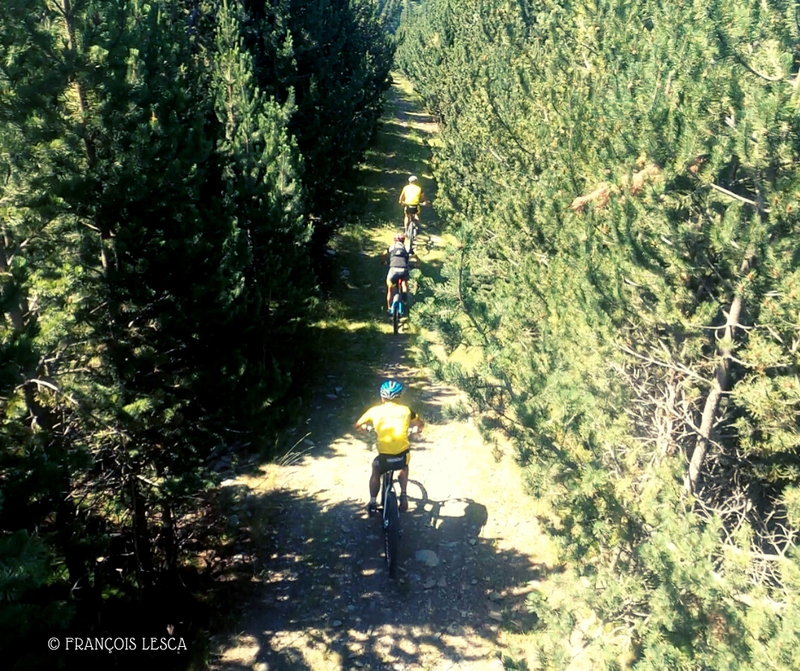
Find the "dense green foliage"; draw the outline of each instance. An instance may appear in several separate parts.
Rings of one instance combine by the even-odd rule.
[[[479,362],[469,369],[431,358],[443,377],[462,386],[483,415],[487,434],[500,429],[515,439],[535,494],[550,501],[556,514],[548,526],[563,548],[565,602],[559,606],[534,598],[530,606],[539,614],[542,669],[569,668],[578,634],[594,668],[681,669],[800,669],[797,530],[800,519],[800,379],[798,375],[800,280],[798,197],[800,193],[800,98],[796,2],[785,0],[717,0],[677,3],[620,0],[483,2],[476,0],[429,0],[414,4],[399,30],[398,63],[444,126],[433,160],[439,191],[437,209],[463,244],[445,268],[446,285],[430,286],[425,314],[450,351],[466,347]]]
[[[359,159],[376,120],[392,54],[373,3],[365,0],[270,2],[205,1],[5,0],[0,5],[0,281],[0,511],[0,637],[5,667],[35,668],[43,632],[71,625],[95,632],[111,598],[142,605],[168,603],[141,626],[160,635],[178,619],[182,541],[191,534],[199,493],[215,484],[214,462],[236,437],[256,441],[277,417],[309,355],[304,333],[316,295],[311,248],[314,214],[323,242],[333,229],[324,200],[338,191],[330,183]]]
[[[409,0],[379,0],[380,14],[381,20],[385,28],[391,33],[395,33],[400,24],[403,16],[403,12],[407,10]]]
[[[379,5],[371,0],[284,0],[269,2],[246,0],[250,15],[249,38],[256,48],[254,75],[257,86],[291,108],[289,128],[303,157],[305,168],[303,182],[309,210],[317,219],[314,234],[315,249],[329,240],[333,232],[343,221],[343,213],[354,210],[349,201],[353,197],[355,184],[347,175],[362,156],[373,134],[381,109],[383,94],[388,85],[388,65],[392,59],[393,49],[384,30]]]

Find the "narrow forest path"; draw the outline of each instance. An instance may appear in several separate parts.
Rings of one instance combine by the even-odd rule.
[[[365,218],[344,231],[335,244],[335,259],[342,284],[334,290],[335,315],[319,326],[330,331],[331,351],[306,423],[296,431],[297,445],[283,459],[224,482],[247,520],[253,551],[248,568],[252,573],[244,615],[237,630],[216,640],[210,668],[221,671],[372,669],[496,669],[525,667],[504,665],[504,655],[520,659],[518,633],[530,624],[524,597],[544,577],[553,558],[535,520],[534,503],[523,493],[522,476],[511,458],[485,445],[472,423],[446,419],[443,409],[458,397],[456,390],[431,383],[413,363],[411,334],[393,336],[383,317],[382,268],[377,258],[401,220],[396,198],[410,171],[419,175],[430,198],[436,195],[426,161],[437,126],[420,110],[402,79],[392,87],[380,131],[362,169]],[[378,383],[387,376],[401,379],[409,391],[404,399],[428,421],[424,434],[412,444],[410,509],[403,519],[399,580],[390,581],[383,560],[379,521],[366,515],[367,482],[373,449],[350,429],[355,418],[378,399]],[[423,212],[423,242],[429,242],[421,258],[421,273],[435,275],[446,250],[430,210]]]

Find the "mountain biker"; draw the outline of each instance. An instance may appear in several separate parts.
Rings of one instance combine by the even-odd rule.
[[[387,311],[391,313],[391,306],[393,295],[393,289],[396,284],[399,292],[408,293],[409,270],[411,263],[411,254],[407,251],[404,243],[405,239],[405,235],[401,233],[395,235],[393,244],[386,249],[382,255],[382,259],[385,264],[388,258],[389,268],[386,279],[387,291],[386,299],[387,301]]]
[[[401,488],[400,511],[405,513],[408,509],[407,487],[409,474],[410,446],[408,434],[411,429],[418,434],[424,426],[423,420],[410,408],[395,402],[403,392],[403,385],[395,380],[385,380],[380,387],[381,404],[368,409],[355,423],[355,428],[366,431],[370,423],[376,432],[378,456],[374,459],[369,484],[370,500],[368,506],[368,516],[373,516],[377,510],[377,497],[379,492],[381,475],[398,464],[404,464],[403,468],[398,470],[398,479]]]
[[[417,184],[418,178],[412,174],[408,179],[408,184],[402,190],[398,202],[404,206],[404,230],[408,230],[409,219],[412,214],[416,214],[419,222],[419,215],[420,205],[425,199],[422,187]]]

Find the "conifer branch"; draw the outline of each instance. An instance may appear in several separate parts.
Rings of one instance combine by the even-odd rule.
[[[774,76],[774,77],[766,75],[758,71],[747,63],[742,56],[738,54],[734,54],[734,59],[741,65],[750,72],[755,75],[767,81],[772,82],[788,81],[784,77],[780,76]]]
[[[163,489],[163,485],[161,485],[151,480],[140,474],[137,474],[135,477],[144,482],[159,490]]]
[[[686,480],[685,487],[688,493],[693,493],[696,489],[701,467],[705,458],[707,447],[711,442],[715,414],[723,394],[727,391],[729,383],[730,361],[732,354],[735,329],[739,326],[739,317],[743,308],[743,300],[741,294],[737,293],[734,297],[727,315],[725,324],[719,328],[724,329],[724,337],[719,341],[718,352],[721,360],[717,367],[714,380],[703,411],[701,426],[701,436],[698,440],[692,455]],[[748,272],[755,257],[755,250],[752,244],[740,268],[740,275],[744,275]]]
[[[499,162],[504,164],[507,163],[506,159],[503,159],[492,147],[488,147],[489,151],[498,161]],[[504,185],[507,188],[511,188],[510,186]]]
[[[766,208],[757,202],[740,195],[713,183],[708,184],[708,186],[725,195],[744,203],[754,206],[760,211],[767,213],[771,212],[770,208]]]
[[[747,551],[732,545],[728,544],[723,546],[724,550],[729,551],[742,556],[745,556],[751,559],[764,561],[787,562],[791,561],[783,552],[776,554],[767,554],[759,552]]]
[[[15,388],[18,389],[22,389],[26,384],[31,383],[50,389],[63,396],[76,406],[78,405],[77,401],[67,394],[62,391],[59,387],[52,383],[39,379],[34,378],[29,380]]]
[[[495,104],[493,99],[488,90],[487,91],[487,99],[490,106],[495,117],[506,131],[508,135],[517,147],[523,152],[532,158],[536,158],[535,154],[522,145],[520,141],[517,138],[508,124],[501,116]]]

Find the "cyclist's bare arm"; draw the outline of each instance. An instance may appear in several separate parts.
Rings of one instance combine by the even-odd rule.
[[[424,426],[424,421],[418,416],[409,422],[410,430],[413,433],[419,434],[422,430]]]

